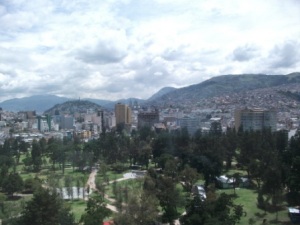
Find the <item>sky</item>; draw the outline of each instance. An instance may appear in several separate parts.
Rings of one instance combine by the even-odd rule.
[[[215,76],[230,74],[286,74],[300,71],[300,0],[294,0],[145,0],[0,0],[0,102],[8,99],[43,94],[50,94],[72,98],[92,98],[112,100],[133,97],[147,99],[162,88],[169,86],[178,88],[201,82]]]

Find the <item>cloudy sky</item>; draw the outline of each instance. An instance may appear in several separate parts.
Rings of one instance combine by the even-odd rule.
[[[52,94],[74,98],[94,98],[114,100],[131,97],[148,98],[164,86],[181,87],[201,82],[214,76],[225,74],[258,73],[275,74],[286,74],[300,70],[300,0],[294,0],[185,0],[8,0],[0,0],[0,101],[12,98],[43,94]]]

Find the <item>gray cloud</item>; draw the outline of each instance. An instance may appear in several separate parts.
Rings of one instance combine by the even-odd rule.
[[[170,49],[172,48],[165,49],[165,50],[162,54],[162,58],[166,59],[164,60],[173,61],[182,59],[186,57],[186,53],[185,51],[187,46],[179,46],[175,49]]]
[[[17,73],[14,69],[10,68],[5,68],[5,66],[2,66],[0,63],[0,74],[5,74],[6,77],[10,79],[16,78],[17,77]]]
[[[257,54],[258,48],[250,45],[246,45],[237,48],[233,51],[232,56],[233,60],[242,62],[244,61],[248,61],[252,59],[257,56],[258,52]]]
[[[104,42],[99,42],[96,46],[92,46],[82,49],[79,50],[76,54],[76,58],[77,58],[87,63],[97,64],[114,63],[120,62],[126,55],[126,49],[121,49],[116,46],[112,43],[108,41]]]
[[[300,55],[300,43],[297,41],[288,41],[280,45],[276,45],[271,51],[269,55],[271,59],[270,67],[274,69],[279,68],[290,68],[294,66],[298,63],[299,63]]]

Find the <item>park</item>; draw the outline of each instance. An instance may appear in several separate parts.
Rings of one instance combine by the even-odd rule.
[[[229,130],[224,134],[217,134],[212,131],[210,135],[197,134],[193,137],[189,137],[184,130],[176,133],[156,133],[144,127],[144,130],[129,135],[123,132],[109,133],[103,134],[99,139],[84,143],[77,138],[60,140],[54,139],[43,139],[35,140],[30,144],[14,138],[8,139],[0,149],[1,182],[0,203],[2,224],[40,224],[33,218],[39,218],[45,224],[100,224],[104,221],[113,221],[117,224],[229,224],[292,224],[298,220],[289,216],[289,208],[299,205],[299,192],[300,138],[299,134],[287,141],[284,133],[273,133],[269,131],[245,132],[237,132]],[[205,194],[205,199],[192,192],[193,187],[197,184],[201,185]],[[224,182],[220,187],[220,176]],[[45,213],[52,210],[52,216]],[[58,210],[53,210],[54,205]],[[49,220],[49,215],[54,220]]]

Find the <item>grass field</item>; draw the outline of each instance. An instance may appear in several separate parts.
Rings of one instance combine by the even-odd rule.
[[[69,201],[68,203],[71,207],[71,211],[72,211],[75,217],[75,221],[78,222],[79,222],[80,219],[82,214],[84,213],[86,206],[86,201],[82,200],[76,200],[72,201]]]
[[[263,224],[263,220],[266,219],[266,223],[264,224],[281,224],[288,225],[292,224],[288,216],[286,205],[283,202],[283,205],[282,210],[278,212],[278,221],[276,221],[276,213],[274,212],[266,212],[258,208],[257,207],[256,202],[257,204],[257,192],[254,190],[242,188],[236,190],[237,197],[235,199],[234,197],[234,202],[243,206],[245,212],[246,212],[245,216],[241,218],[240,224],[244,225],[251,224],[256,225]],[[225,190],[216,190],[219,194],[223,192],[230,195],[234,194],[233,189],[227,189]]]

